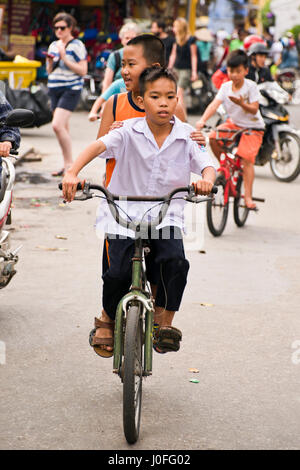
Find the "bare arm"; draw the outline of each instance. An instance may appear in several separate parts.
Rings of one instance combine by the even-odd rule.
[[[105,70],[105,72],[102,84],[102,93],[110,86],[113,81],[114,73],[115,72],[111,69],[107,67]]]
[[[176,42],[175,42],[172,47],[172,49],[169,59],[168,68],[171,69],[173,68],[175,63],[176,57],[176,50],[177,46]]]
[[[232,102],[238,105],[247,113],[249,113],[255,115],[257,112],[259,108],[259,102],[247,103],[244,100],[242,96],[241,96],[238,98],[231,96],[229,97]]]
[[[196,44],[192,44],[190,47],[191,55],[191,66],[192,68],[191,81],[193,81],[197,80],[198,76],[197,69],[198,63],[197,50],[197,46]]]
[[[113,102],[114,96],[110,97],[108,101],[106,102],[101,121],[97,136],[98,139],[109,132],[110,128],[114,121],[113,110]]]
[[[208,195],[211,191],[214,183],[215,182],[216,174],[215,169],[212,167],[207,167],[203,170],[202,175],[202,180],[198,180],[195,184],[196,188],[196,194],[204,195]]]
[[[80,62],[76,63],[69,60],[66,55],[63,57],[61,57],[67,67],[75,73],[81,76],[83,76],[87,74],[88,67],[87,66],[87,60],[81,60]]]
[[[52,72],[53,68],[53,59],[51,58],[47,58],[46,61],[46,70],[48,75]]]
[[[96,120],[98,117],[98,113],[101,107],[105,101],[103,97],[101,96],[99,96],[94,103],[92,107],[88,116],[89,120],[92,121]]]
[[[80,171],[83,168],[96,157],[100,154],[104,152],[106,148],[105,144],[101,141],[97,140],[84,149],[79,155],[75,161],[65,175],[62,182],[63,186],[63,196],[66,201],[70,202],[74,199],[76,192],[77,186],[80,181],[77,176]]]

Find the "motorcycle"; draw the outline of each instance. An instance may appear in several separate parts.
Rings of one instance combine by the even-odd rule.
[[[101,92],[101,88],[103,77],[96,73],[91,73],[84,76],[84,82],[80,97],[79,107],[84,110],[89,111],[96,100],[100,96]]]
[[[297,73],[296,69],[292,68],[288,68],[280,69],[278,67],[277,72],[277,80],[279,85],[287,92],[288,92],[292,97],[295,90],[295,84],[297,77]]]
[[[214,98],[215,94],[212,87],[210,80],[203,73],[199,72],[199,77],[197,81],[192,82],[188,90],[187,103],[187,109],[190,114],[203,114],[206,108]]]
[[[111,51],[104,50],[98,55],[94,61],[90,61],[88,65],[89,70],[88,74],[84,76],[84,82],[78,107],[89,112],[96,99],[100,96],[104,74],[108,57]]]
[[[299,132],[289,124],[289,113],[283,105],[289,103],[289,94],[284,90],[275,82],[266,82],[258,85],[260,93],[260,111],[265,123],[265,131],[262,145],[256,159],[255,165],[262,166],[269,162],[272,172],[277,179],[284,182],[291,182],[300,174],[300,137]]]
[[[5,224],[11,224],[11,216],[12,194],[15,177],[15,169],[13,164],[10,160],[11,157],[16,158],[17,152],[12,150],[10,152],[10,156],[2,159],[1,185],[0,190],[0,289],[6,287],[12,278],[16,274],[15,265],[19,259],[17,254],[21,248],[21,246],[10,252],[10,232],[4,229]],[[0,122],[0,126],[6,125],[12,127],[25,127],[29,126],[34,122],[35,116],[32,111],[24,109],[15,109],[8,114],[5,120]]]

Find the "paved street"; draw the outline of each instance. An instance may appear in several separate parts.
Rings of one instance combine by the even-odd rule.
[[[122,428],[122,387],[119,378],[112,374],[112,359],[100,359],[88,345],[88,334],[101,307],[101,241],[97,238],[93,227],[98,201],[62,205],[56,179],[48,175],[62,166],[59,148],[50,125],[39,128],[23,130],[23,146],[32,146],[42,154],[42,162],[26,163],[17,168],[19,181],[15,189],[12,231],[12,247],[22,244],[17,274],[9,286],[0,292],[0,339],[6,345],[6,362],[0,366],[0,449],[7,449],[239,449],[300,449],[300,291],[299,287],[300,269],[300,177],[292,183],[279,183],[273,176],[268,166],[256,168],[255,195],[267,198],[257,214],[251,212],[245,228],[236,228],[230,211],[228,224],[222,237],[217,239],[211,236],[205,224],[203,249],[187,252],[191,267],[182,308],[173,322],[184,333],[180,352],[154,356],[153,377],[145,379],[140,440],[133,448],[126,443]],[[70,121],[75,156],[96,136],[97,123],[88,123],[86,112],[76,112]],[[95,161],[82,174],[88,179],[99,183],[104,170],[103,161]],[[300,108],[292,107],[293,122],[300,122]],[[189,372],[190,367],[198,369],[197,375]],[[193,378],[199,379],[199,383],[189,382]]]

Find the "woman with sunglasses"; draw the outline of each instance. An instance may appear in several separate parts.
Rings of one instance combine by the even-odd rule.
[[[52,176],[63,176],[65,172],[72,164],[72,148],[71,137],[69,131],[69,120],[71,115],[78,103],[83,85],[83,76],[87,74],[87,51],[82,41],[74,38],[73,31],[76,25],[76,20],[72,15],[65,13],[58,13],[53,20],[53,27],[57,40],[51,43],[48,50],[47,57],[48,88],[53,112],[52,126],[62,150],[64,165],[62,169],[52,173]]]

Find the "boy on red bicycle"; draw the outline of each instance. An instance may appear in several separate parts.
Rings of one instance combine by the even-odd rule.
[[[245,52],[241,50],[236,50],[230,53],[227,63],[227,70],[230,81],[223,83],[215,98],[206,109],[202,117],[196,124],[197,129],[202,129],[207,121],[217,110],[219,106],[223,103],[227,113],[228,117],[227,121],[219,126],[218,129],[232,129],[233,131],[250,128],[254,129],[248,134],[242,133],[237,150],[237,155],[242,159],[244,184],[245,190],[245,203],[248,209],[256,209],[256,206],[252,199],[252,190],[254,178],[254,168],[255,158],[262,143],[264,131],[264,122],[259,110],[259,92],[256,83],[250,80],[245,78],[248,73],[248,58]],[[223,149],[216,139],[216,133],[214,130],[209,137],[212,151],[219,160]],[[220,137],[228,138],[235,133],[219,133]]]

